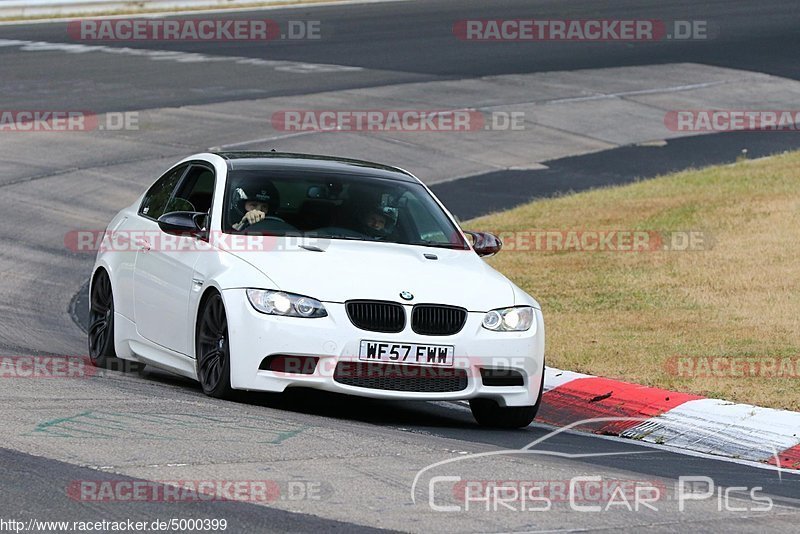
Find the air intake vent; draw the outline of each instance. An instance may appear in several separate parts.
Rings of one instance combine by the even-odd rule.
[[[342,361],[337,364],[334,375],[334,380],[342,384],[369,389],[428,393],[461,391],[467,388],[468,382],[466,369],[457,368],[447,368],[397,365],[371,362],[358,362]]]
[[[486,386],[494,387],[513,386],[524,386],[524,380],[523,376],[519,371],[510,369],[503,369],[481,368],[480,372],[483,384]]]
[[[349,318],[354,325],[360,329],[378,332],[391,333],[397,333],[404,329],[406,320],[404,307],[397,303],[382,301],[350,301],[346,303],[346,310]]]
[[[444,336],[456,334],[463,328],[467,318],[467,310],[457,307],[427,304],[415,305],[412,312],[412,328],[415,333],[422,335],[427,335]]]

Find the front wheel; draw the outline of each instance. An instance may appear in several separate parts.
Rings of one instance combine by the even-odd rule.
[[[470,406],[473,416],[479,425],[489,427],[510,429],[511,428],[523,428],[528,426],[534,419],[541,403],[544,386],[544,371],[543,371],[539,394],[535,405],[531,406],[509,407],[501,407],[495,400],[482,398],[470,399]]]
[[[523,428],[528,426],[533,420],[538,410],[538,405],[531,406],[511,407],[501,407],[495,400],[479,398],[470,400],[470,407],[473,415],[478,424],[482,426],[501,428]]]
[[[230,383],[230,354],[227,322],[224,304],[220,295],[216,292],[206,300],[200,313],[197,326],[196,343],[197,377],[205,394],[217,398],[229,398],[233,392]]]

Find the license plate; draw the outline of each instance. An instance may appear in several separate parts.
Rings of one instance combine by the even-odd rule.
[[[364,361],[388,362],[434,366],[454,366],[454,346],[430,345],[368,341],[362,340],[360,345],[359,360]]]

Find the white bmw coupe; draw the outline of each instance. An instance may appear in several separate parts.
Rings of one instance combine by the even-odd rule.
[[[161,176],[135,203],[119,212],[105,231],[90,283],[89,353],[93,362],[101,367],[118,358],[155,366],[199,381],[205,394],[223,398],[238,390],[281,392],[292,386],[377,398],[415,400],[468,400],[478,424],[510,428],[527,426],[536,414],[541,398],[544,373],[544,327],[539,303],[480,259],[500,251],[500,240],[488,233],[462,231],[453,216],[421,181],[405,170],[363,161],[301,154],[240,152],[198,154],[182,160]]]

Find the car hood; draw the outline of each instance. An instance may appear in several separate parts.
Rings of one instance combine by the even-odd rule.
[[[410,292],[414,298],[408,304],[437,303],[463,307],[470,311],[484,311],[516,304],[514,286],[503,276],[489,266],[471,250],[454,250],[430,247],[344,240],[325,240],[324,244],[316,244],[322,251],[307,250],[288,238],[264,238],[273,240],[268,249],[230,252],[264,273],[280,290],[309,296],[325,302],[341,302],[358,299],[382,300],[402,302],[400,292]],[[435,255],[436,259],[427,259],[426,255]]]

